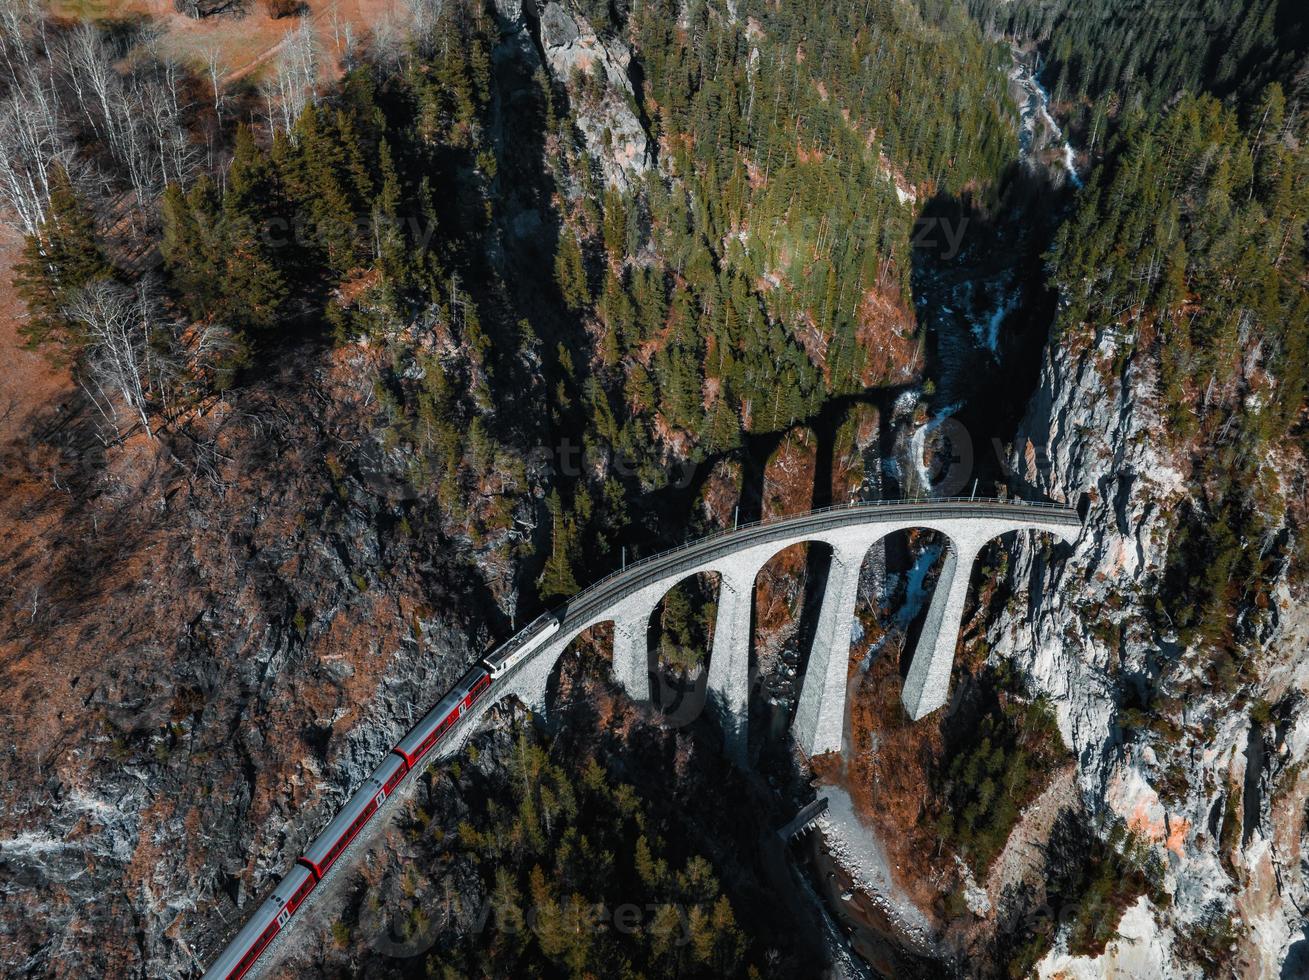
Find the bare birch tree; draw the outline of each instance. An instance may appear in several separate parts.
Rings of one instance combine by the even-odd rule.
[[[411,18],[413,37],[422,53],[429,54],[435,49],[434,44],[445,8],[445,0],[405,0],[405,6]]]
[[[32,42],[43,20],[39,0],[0,0],[0,56],[3,60],[8,82],[12,85],[28,77],[36,65],[35,53],[38,48]]]
[[[74,146],[61,117],[58,92],[47,63],[39,55],[48,48],[40,6],[27,0],[0,0],[0,201],[12,211],[25,235],[33,233],[39,226],[49,204],[49,177],[52,165],[62,162],[70,171]]]
[[[129,116],[133,155],[140,158],[145,179],[140,189],[152,200],[170,182],[187,185],[199,166],[200,150],[192,141],[184,123],[185,107],[178,96],[185,85],[180,66],[170,58],[155,57],[140,65],[128,78],[123,99],[125,111]]]
[[[0,100],[0,200],[15,215],[24,234],[36,234],[49,207],[51,167],[57,162],[72,170],[73,146],[58,118],[46,110],[48,102],[42,99],[29,99],[12,94]]]
[[[86,285],[70,302],[66,314],[84,333],[83,357],[77,377],[84,391],[118,436],[120,404],[139,419],[146,432],[153,437],[149,410],[153,400],[167,408],[168,389],[177,372],[172,357],[172,332],[161,324],[159,308],[150,284],[144,281],[133,287],[105,278]]]
[[[226,69],[221,50],[216,42],[211,42],[203,50],[205,73],[209,81],[212,94],[212,105],[220,130],[222,125],[223,115],[223,110],[226,104],[226,92],[224,84]]]
[[[113,55],[95,24],[83,20],[68,34],[61,51],[62,73],[92,131],[99,137],[107,141],[111,149],[118,150],[122,137],[119,131],[123,115],[119,103],[119,76],[112,66]]]
[[[295,122],[310,103],[315,101],[320,59],[317,40],[312,23],[303,18],[297,27],[287,32],[276,60],[273,75],[265,84],[264,92],[270,127],[283,132],[290,132]]]

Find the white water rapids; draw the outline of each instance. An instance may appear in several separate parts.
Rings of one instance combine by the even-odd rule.
[[[1039,61],[1034,67],[1017,60],[1009,76],[1014,86],[1022,92],[1024,97],[1020,99],[1020,157],[1030,162],[1036,162],[1031,158],[1044,145],[1037,137],[1038,121],[1048,133],[1048,143],[1060,145],[1063,165],[1070,181],[1076,189],[1082,187],[1082,181],[1076,169],[1075,152],[1062,130],[1049,111],[1050,95],[1039,79]]]

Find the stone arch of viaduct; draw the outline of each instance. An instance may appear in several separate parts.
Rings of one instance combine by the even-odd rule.
[[[810,756],[841,749],[849,652],[860,572],[866,553],[881,539],[897,531],[915,528],[938,531],[948,543],[940,574],[901,696],[910,717],[917,720],[944,705],[973,563],[983,546],[999,535],[1020,530],[1046,531],[1069,543],[1077,539],[1081,522],[1074,510],[1053,504],[971,499],[853,504],[761,523],[714,535],[632,565],[603,579],[553,613],[561,627],[502,679],[496,694],[477,709],[478,715],[505,696],[514,695],[537,711],[544,710],[548,679],[560,655],[580,633],[598,624],[613,623],[615,677],[635,700],[649,700],[647,635],[650,618],[658,603],[677,583],[700,573],[717,573],[720,582],[717,614],[707,682],[710,696],[720,704],[727,751],[739,762],[745,757],[753,590],[757,574],[774,555],[795,544],[821,542],[832,548],[831,564],[792,731],[800,747]],[[547,623],[544,616],[509,642],[525,643]]]

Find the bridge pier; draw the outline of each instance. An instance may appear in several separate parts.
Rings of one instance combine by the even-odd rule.
[[[744,563],[721,570],[716,620],[707,683],[707,696],[718,711],[728,757],[735,763],[742,766],[746,763],[748,744],[749,655],[752,637],[753,588],[758,566],[751,563],[748,567]]]
[[[986,542],[986,538],[961,536],[948,540],[939,577],[902,692],[902,702],[911,719],[915,721],[945,705],[948,699],[950,677],[959,636],[971,573],[976,556]]]
[[[450,757],[474,732],[480,718],[510,695],[539,711],[544,710],[549,679],[559,656],[582,631],[598,623],[615,621],[615,674],[633,691],[648,697],[645,641],[649,617],[660,597],[678,582],[696,573],[719,572],[721,582],[713,654],[706,685],[725,712],[726,750],[737,762],[745,762],[754,580],[761,566],[785,547],[820,540],[833,548],[835,565],[820,617],[820,628],[797,714],[800,737],[811,750],[841,746],[831,721],[843,727],[848,644],[861,557],[849,555],[857,543],[909,528],[927,528],[951,538],[923,634],[901,698],[915,720],[945,703],[972,563],[985,541],[1015,530],[1035,530],[1053,534],[1076,547],[1082,525],[1074,509],[1009,501],[971,499],[864,503],[787,517],[694,541],[600,582],[566,603],[556,628],[495,682],[434,748],[435,757]],[[281,941],[261,947],[243,930],[204,975],[226,976],[243,957],[258,970],[271,969]],[[343,855],[339,867],[344,870],[359,853]],[[532,643],[542,637],[534,633],[519,638]],[[546,624],[538,620],[530,629],[540,631]],[[517,648],[500,649],[507,656]]]
[[[849,655],[861,568],[867,546],[834,548],[829,572],[793,728],[794,738],[809,757],[842,749]]]
[[[515,695],[529,710],[543,718],[547,717],[547,693],[550,676],[566,644],[558,643],[548,645],[548,655],[536,657],[522,665],[505,685],[503,689],[505,693]]]
[[[633,701],[641,702],[650,700],[648,630],[652,608],[632,615],[615,618],[613,622],[613,672],[615,679],[626,691]]]

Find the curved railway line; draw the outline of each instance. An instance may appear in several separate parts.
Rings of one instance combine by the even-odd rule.
[[[833,506],[799,515],[756,522],[710,535],[628,565],[594,583],[557,608],[539,617],[471,667],[446,695],[414,725],[356,791],[205,971],[201,980],[240,980],[264,965],[261,961],[288,928],[294,915],[311,901],[320,887],[341,865],[362,831],[372,823],[411,774],[430,763],[434,749],[455,749],[484,709],[509,694],[513,676],[538,653],[563,649],[551,640],[557,634],[566,640],[597,620],[597,615],[646,587],[685,572],[690,573],[716,557],[772,542],[790,542],[809,533],[828,535],[846,526],[910,521],[930,527],[934,521],[967,519],[1009,521],[1036,518],[1037,524],[1075,527],[1082,523],[1074,509],[1053,503],[961,498],[942,498],[918,501],[882,501]]]

